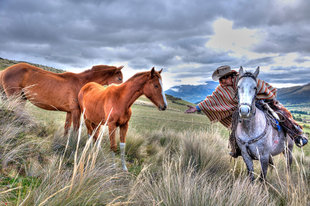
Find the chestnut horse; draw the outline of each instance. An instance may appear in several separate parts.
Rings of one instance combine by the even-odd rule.
[[[120,127],[120,146],[122,165],[124,171],[128,171],[125,162],[125,150],[126,134],[128,129],[128,125],[131,115],[131,107],[137,98],[144,94],[149,99],[161,110],[165,110],[167,106],[166,98],[163,90],[161,76],[160,74],[162,70],[156,72],[153,66],[152,71],[137,73],[121,85],[111,85],[106,88],[96,83],[91,82],[82,87],[78,95],[78,99],[81,110],[84,114],[85,123],[90,136],[96,128],[108,121],[107,124],[109,129],[110,147],[114,157],[114,153],[117,149],[115,138],[115,133],[116,127]],[[98,137],[98,129],[94,136],[95,141]],[[110,113],[110,115],[107,121],[106,119]]]
[[[54,110],[67,112],[65,126],[65,135],[67,134],[72,122],[74,130],[78,129],[81,114],[77,98],[78,98],[78,93],[82,87],[84,85],[89,82],[96,82],[103,85],[114,83],[122,83],[123,77],[121,70],[124,66],[118,67],[103,65],[92,66],[92,69],[79,73],[63,72],[65,73],[55,73],[24,63],[21,63],[13,65],[0,72],[0,89],[4,90],[5,94],[9,97],[13,95],[22,95],[22,99],[24,100],[28,99],[31,103],[43,109],[50,110]]]

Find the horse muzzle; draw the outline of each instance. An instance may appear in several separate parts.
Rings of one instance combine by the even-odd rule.
[[[165,103],[163,106],[161,105],[160,104],[158,108],[161,112],[162,111],[166,110],[167,106]]]
[[[247,105],[241,105],[239,108],[239,114],[241,118],[249,118],[251,113],[251,107]]]

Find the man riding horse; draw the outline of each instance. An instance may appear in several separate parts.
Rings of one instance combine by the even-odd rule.
[[[212,122],[218,121],[226,127],[230,129],[232,128],[232,115],[238,106],[237,91],[237,85],[239,73],[234,70],[231,70],[230,66],[225,65],[218,68],[213,72],[212,79],[215,81],[219,81],[219,84],[215,90],[212,94],[206,97],[206,99],[199,103],[196,107],[188,106],[189,108],[185,113],[193,113],[197,111],[203,111]],[[276,100],[277,89],[273,87],[264,81],[257,78],[257,94],[256,98],[263,104],[267,104],[269,109],[272,108],[271,110],[278,114],[282,117],[282,121],[280,121],[280,124],[284,130],[295,142],[295,143],[299,148],[307,144],[308,140],[303,134],[302,128],[293,118],[289,111],[281,104]],[[240,151],[236,143],[236,140],[232,132],[229,140],[231,148],[230,155],[235,158],[240,155]]]

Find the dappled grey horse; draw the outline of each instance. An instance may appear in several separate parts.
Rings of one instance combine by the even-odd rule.
[[[261,165],[261,180],[265,180],[269,163],[272,163],[272,157],[283,152],[286,157],[288,167],[289,169],[292,162],[292,156],[291,152],[293,148],[293,142],[289,136],[284,133],[283,129],[279,130],[274,128],[270,123],[271,121],[265,114],[265,113],[256,107],[255,103],[257,91],[257,82],[256,80],[259,73],[259,66],[254,73],[248,72],[244,72],[242,67],[240,67],[238,85],[238,97],[239,101],[238,108],[239,118],[235,133],[237,143],[241,151],[242,156],[248,170],[250,178],[253,182],[254,178],[253,160],[259,160]]]

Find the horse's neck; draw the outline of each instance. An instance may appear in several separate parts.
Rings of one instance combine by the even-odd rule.
[[[146,79],[145,81],[141,80],[136,80],[138,81],[128,81],[124,83],[120,86],[120,89],[122,93],[121,95],[122,97],[122,101],[124,101],[125,105],[126,108],[130,108],[135,101],[142,95],[143,95],[143,88],[146,82]]]
[[[254,116],[248,120],[243,120],[239,123],[242,128],[244,134],[247,136],[255,135],[256,134],[261,133],[261,131],[263,131],[266,125],[266,120],[265,115],[262,111],[257,108],[256,107],[256,111]]]

